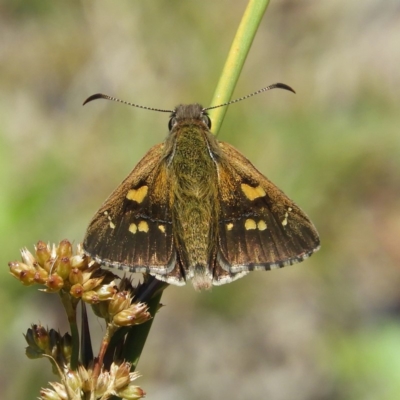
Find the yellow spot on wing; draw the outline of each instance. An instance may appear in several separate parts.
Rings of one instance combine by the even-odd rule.
[[[248,230],[252,230],[257,228],[256,222],[252,219],[247,219],[245,222],[245,229]]]
[[[137,231],[137,225],[133,223],[129,225],[129,228],[128,228],[131,233],[135,234]]]
[[[255,187],[255,188],[249,185],[242,183],[241,186],[241,188],[246,197],[251,201],[261,197],[263,197],[267,194],[266,193],[262,187],[260,186]]]
[[[163,225],[158,225],[158,229],[163,233],[165,233],[165,226]]]
[[[126,196],[127,199],[130,200],[134,201],[140,204],[144,199],[146,196],[148,192],[148,186],[144,185],[145,186],[142,186],[137,189],[133,189],[129,190]]]
[[[260,231],[264,231],[263,230],[267,229],[267,225],[265,221],[264,220],[260,220],[257,225],[257,226]]]
[[[226,224],[226,227],[228,231],[232,230],[233,226],[234,226],[233,223],[230,223]]]
[[[138,228],[139,232],[148,232],[149,230],[149,226],[147,222],[145,221],[140,221],[138,225]]]
[[[109,221],[109,226],[111,229],[115,229],[115,225],[112,221],[112,220],[108,212],[109,211],[106,211],[103,214],[108,217],[107,218]]]
[[[289,212],[293,210],[292,209],[291,207],[288,207],[288,211],[285,214],[284,218],[282,222],[282,225],[285,226],[287,225],[288,221]]]

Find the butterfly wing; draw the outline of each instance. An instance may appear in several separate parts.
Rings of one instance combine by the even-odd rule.
[[[172,223],[170,211],[169,186],[166,164],[162,159],[164,144],[159,144],[150,149],[129,175],[104,203],[90,222],[83,244],[84,252],[103,265],[123,269],[127,269],[131,272],[147,272],[161,280],[166,280],[178,285],[185,283],[176,262],[176,253],[173,242]]]
[[[214,270],[214,284],[222,284],[238,278],[253,270],[267,270],[284,266],[303,261],[319,248],[320,243],[318,234],[314,226],[304,212],[279,189],[265,177],[237,150],[227,143],[219,142],[221,153],[221,159],[218,167],[220,212],[219,229],[219,239],[217,257],[217,264]]]

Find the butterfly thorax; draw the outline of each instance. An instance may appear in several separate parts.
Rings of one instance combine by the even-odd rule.
[[[168,171],[170,175],[171,189],[171,203],[172,221],[174,228],[174,239],[181,267],[186,273],[185,279],[191,279],[195,289],[206,289],[212,286],[212,265],[215,258],[215,245],[217,240],[218,218],[218,201],[217,172],[210,145],[215,147],[215,140],[202,121],[190,118],[186,121],[180,121],[179,128],[171,132],[169,144],[173,147],[171,155],[168,161]]]

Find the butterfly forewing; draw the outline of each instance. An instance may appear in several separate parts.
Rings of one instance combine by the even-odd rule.
[[[281,191],[266,178],[239,152],[229,144],[220,142],[219,145],[223,155],[218,167],[220,203],[219,240],[218,260],[222,268],[233,274],[256,269],[270,269],[276,267],[280,267],[302,261],[319,248],[319,240],[318,235],[313,225],[306,215]]]
[[[162,159],[162,155],[164,144],[160,144],[152,148],[123,182],[110,196],[95,215],[88,228],[83,246],[86,253],[99,262],[113,267],[128,269],[133,272],[148,272],[165,274],[171,271],[175,265],[175,252],[173,248],[173,240],[172,227],[169,204],[169,194],[166,167]]]

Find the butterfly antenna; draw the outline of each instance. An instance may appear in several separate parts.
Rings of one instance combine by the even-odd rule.
[[[148,107],[131,103],[105,94],[99,93],[92,95],[85,100],[83,104],[84,105],[94,100],[101,99],[111,100],[117,102],[125,104],[131,106],[139,108],[153,111],[164,112],[172,113],[174,111],[172,110],[158,109],[156,108]]]
[[[281,83],[276,83],[274,84],[273,84],[258,90],[252,93],[242,97],[219,105],[208,107],[203,109],[203,111],[205,111],[225,106],[241,101],[266,91],[277,88],[283,89],[296,93],[291,87],[285,84]]]

